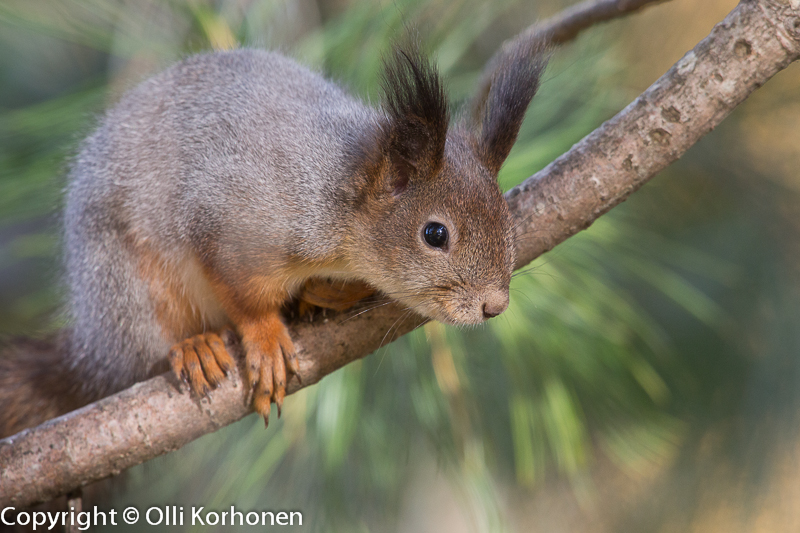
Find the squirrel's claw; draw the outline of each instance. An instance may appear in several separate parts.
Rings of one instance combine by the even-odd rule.
[[[188,377],[183,364],[183,351],[179,345],[175,345],[170,350],[168,357],[170,365],[174,375],[178,381],[188,385]]]
[[[261,415],[267,420],[270,413],[273,390],[272,386],[273,382],[271,365],[265,361],[258,361],[259,356],[254,354],[252,357],[249,350],[247,354],[248,364],[248,380],[253,388],[253,404],[255,411]]]
[[[287,373],[295,376],[298,382],[302,384],[302,380],[299,371],[299,362],[296,353],[292,347],[292,351],[288,354],[284,352],[284,355]]]

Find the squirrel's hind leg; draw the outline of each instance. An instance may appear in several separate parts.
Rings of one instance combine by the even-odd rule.
[[[361,281],[344,281],[327,278],[312,278],[306,281],[299,293],[298,299],[300,303],[299,310],[300,315],[306,314],[315,307],[333,310],[339,312],[349,309],[362,300],[375,294],[375,289]]]

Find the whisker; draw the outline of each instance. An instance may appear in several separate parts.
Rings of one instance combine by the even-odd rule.
[[[379,308],[390,304],[395,302],[395,300],[389,300],[362,310],[346,318],[337,324],[340,325],[365,313]]]

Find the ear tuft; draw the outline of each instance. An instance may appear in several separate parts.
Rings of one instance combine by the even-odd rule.
[[[529,104],[539,87],[540,79],[549,59],[548,47],[545,41],[538,40],[528,41],[515,43],[508,49],[501,52],[501,56],[491,62],[488,75],[484,82],[482,91],[477,95],[473,104],[473,118],[479,130],[478,136],[479,157],[489,170],[495,174],[499,171],[515,142]]]
[[[392,57],[384,60],[384,73],[382,83],[384,94],[383,108],[387,119],[386,129],[387,143],[390,159],[401,180],[407,182],[410,177],[424,173],[434,174],[440,167],[443,160],[449,117],[447,102],[442,81],[434,64],[422,55],[417,45],[413,44],[402,48],[396,48]]]

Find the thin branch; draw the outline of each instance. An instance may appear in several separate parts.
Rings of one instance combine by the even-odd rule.
[[[588,227],[595,219],[623,201],[647,181],[680,157],[703,136],[711,131],[736,107],[774,75],[798,59],[800,34],[800,0],[742,0],[739,5],[700,42],[640,96],[614,117],[606,122],[541,171],[506,194],[511,210],[519,219],[517,268],[522,267],[570,236]]]
[[[622,17],[649,6],[668,1],[669,0],[588,0],[564,10],[560,13],[540,24],[535,24],[515,37],[512,41],[548,39],[552,44],[562,44],[572,40],[582,31],[596,24]]]
[[[700,43],[630,105],[536,175],[507,194],[509,205],[520,223],[518,238],[518,268],[587,226],[684,153],[695,142],[721,122],[739,103],[783,68],[800,57],[800,0],[750,0],[742,2]],[[166,376],[160,376],[74,412],[0,441],[0,506],[22,507],[52,498],[182,446],[196,438],[242,418],[250,412],[243,383],[237,374],[202,401],[176,391],[175,384]],[[293,325],[292,334],[299,351],[302,386],[310,385],[344,365],[374,351],[383,341],[388,330],[393,338],[412,330],[418,318],[402,319],[405,310],[391,304],[349,320]],[[289,393],[302,387],[295,379],[289,383]]]
[[[517,49],[525,49],[525,43],[540,41],[546,41],[553,45],[563,44],[576,38],[580,32],[597,24],[625,16],[649,6],[670,0],[587,0],[562,11],[558,14],[540,23],[533,24],[519,34],[503,43],[499,50],[492,56],[485,66],[476,91],[476,97],[473,103],[473,113],[482,108],[490,90],[494,73],[502,63],[504,58]]]

